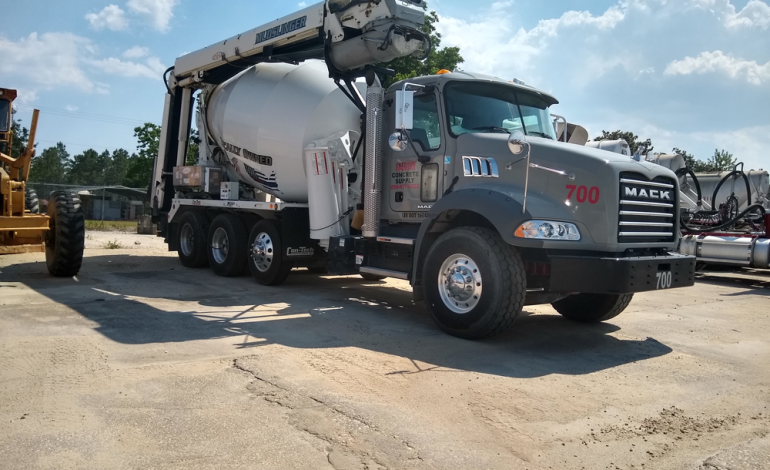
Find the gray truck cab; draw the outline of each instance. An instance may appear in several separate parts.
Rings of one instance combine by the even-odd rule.
[[[693,285],[694,281],[694,259],[672,253],[676,248],[679,235],[678,180],[672,172],[657,165],[632,160],[626,156],[557,141],[549,107],[558,103],[555,97],[530,87],[483,75],[458,72],[412,79],[391,85],[384,97],[383,148],[382,235],[415,239],[411,257],[393,251],[389,261],[385,250],[367,260],[395,270],[400,262],[419,296],[425,299],[440,326],[445,318],[463,318],[458,327],[444,326],[452,334],[472,329],[471,313],[479,309],[484,286],[471,270],[448,270],[445,260],[467,262],[481,272],[480,262],[459,249],[463,244],[480,246],[513,267],[507,278],[496,268],[486,268],[487,276],[515,279],[521,269],[523,304],[551,303],[562,313],[583,321],[605,320],[622,312],[634,292]],[[411,129],[398,129],[397,114],[405,112],[396,94],[405,89],[413,90]],[[504,296],[522,287],[504,286]],[[438,243],[449,236],[451,245]]]

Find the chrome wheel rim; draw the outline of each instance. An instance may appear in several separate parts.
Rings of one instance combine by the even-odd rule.
[[[260,232],[255,238],[251,247],[251,257],[256,268],[261,272],[266,272],[270,267],[272,263],[274,255],[274,246],[271,238],[266,232]]]
[[[459,314],[466,314],[475,308],[479,303],[482,292],[482,277],[478,266],[469,256],[462,254],[454,254],[444,261],[438,274],[438,283],[440,296],[445,305],[453,312]]]
[[[180,247],[182,252],[185,256],[189,256],[193,253],[194,241],[194,230],[190,224],[185,224],[182,228],[180,234]]]
[[[225,262],[229,251],[229,241],[226,230],[221,227],[216,229],[212,237],[212,244],[211,248],[213,257],[217,264],[221,264]]]

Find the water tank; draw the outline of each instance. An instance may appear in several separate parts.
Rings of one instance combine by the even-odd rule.
[[[231,178],[239,180],[288,202],[308,202],[308,186],[303,152],[309,143],[347,130],[360,131],[360,112],[328,76],[327,66],[322,61],[306,61],[299,65],[281,63],[256,65],[213,89],[206,102],[206,117],[207,130],[226,155],[224,167]]]

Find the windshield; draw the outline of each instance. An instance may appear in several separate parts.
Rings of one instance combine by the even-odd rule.
[[[457,81],[448,84],[444,87],[450,132],[455,136],[467,133],[493,132],[510,133],[519,130],[526,134],[555,140],[555,134],[547,103],[537,95],[502,84]]]
[[[0,132],[8,132],[10,127],[11,105],[10,101],[4,99],[0,99]]]

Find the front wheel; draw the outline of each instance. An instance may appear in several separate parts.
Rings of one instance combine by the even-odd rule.
[[[293,267],[292,263],[282,259],[283,245],[281,237],[280,223],[274,220],[262,219],[254,225],[249,236],[248,243],[247,264],[252,275],[259,284],[266,285],[277,285],[285,281]]]
[[[485,228],[471,227],[454,229],[441,236],[431,247],[426,257],[423,278],[424,298],[434,320],[442,330],[452,335],[468,339],[477,339],[499,333],[510,327],[523,308],[526,291],[526,279],[524,267],[518,252],[512,247],[504,242],[496,232]]]
[[[563,316],[569,319],[585,323],[596,323],[606,321],[615,317],[625,310],[633,298],[633,294],[575,294],[553,303],[552,304],[553,308]]]
[[[78,196],[62,191],[55,191],[50,194],[48,206],[49,226],[45,239],[46,261],[47,267],[51,275],[59,277],[69,277],[74,276],[78,273],[82,263],[85,241],[85,222],[80,200]]]

